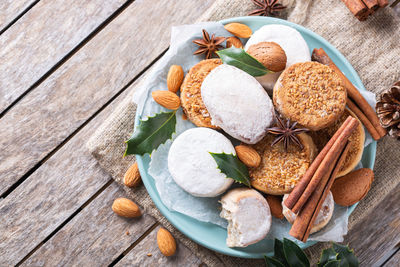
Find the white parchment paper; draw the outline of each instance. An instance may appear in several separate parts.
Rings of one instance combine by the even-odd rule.
[[[151,96],[151,92],[157,90],[166,90],[166,78],[170,65],[181,65],[186,73],[194,65],[203,59],[203,55],[198,56],[194,56],[193,53],[198,47],[192,43],[192,40],[202,38],[200,30],[205,29],[211,34],[215,33],[218,36],[232,36],[224,29],[222,24],[215,22],[206,22],[197,24],[180,26],[172,28],[170,48],[154,67],[144,83],[137,91],[134,96],[134,102],[138,105],[137,110],[138,114],[142,114],[141,118],[145,118],[159,112],[167,110],[154,102]],[[168,141],[152,153],[150,165],[148,172],[155,180],[155,184],[161,199],[166,207],[173,211],[181,213],[194,218],[200,221],[212,223],[227,228],[227,222],[219,216],[221,205],[218,203],[219,197],[213,198],[203,198],[195,197],[187,193],[176,184],[168,171],[167,160],[169,149],[174,139],[181,133],[186,130],[195,126],[189,121],[182,119],[182,109],[177,112],[177,121],[176,132],[173,137],[173,140]],[[335,205],[333,217],[327,226],[320,231],[310,236],[309,240],[324,241],[334,241],[339,242],[343,241],[343,237],[347,232],[347,225],[348,221],[347,208]],[[273,218],[271,229],[267,237],[269,239],[277,238],[281,239],[284,237],[294,240],[289,234],[290,224],[285,220],[281,220]],[[375,96],[372,92],[362,91],[363,96],[367,99],[371,106],[375,107]],[[366,132],[366,145],[372,142],[371,136]],[[359,163],[358,168],[363,167]]]

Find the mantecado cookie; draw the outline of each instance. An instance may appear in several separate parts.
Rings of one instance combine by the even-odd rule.
[[[220,127],[211,124],[211,119],[210,115],[203,102],[201,95],[201,86],[205,78],[213,69],[222,64],[221,59],[207,59],[201,61],[192,67],[185,77],[185,78],[181,86],[181,96],[180,94],[182,108],[186,115],[188,119],[198,127],[207,127],[217,129]]]
[[[329,67],[317,62],[305,62],[295,64],[285,70],[280,76],[274,87],[273,97],[275,108],[285,117],[297,122],[307,128],[314,131],[327,127],[334,123],[343,114],[346,104],[347,96],[347,92],[339,76]]]
[[[265,238],[271,227],[271,215],[269,206],[265,198],[260,193],[253,189],[245,188],[236,188],[231,190],[221,198],[222,209],[220,216],[228,221],[228,236],[226,241],[227,247],[245,247],[255,243]]]
[[[233,179],[229,178],[223,173],[218,168],[217,164],[209,152],[218,153],[236,154],[233,146],[229,139],[217,131],[207,128],[201,127],[187,130],[178,136],[171,145],[168,156],[168,169],[174,180],[183,190],[195,196],[202,197],[214,197],[219,195],[226,191],[229,186],[233,183]]]
[[[268,134],[263,140],[252,146],[261,156],[261,164],[256,168],[249,168],[249,172],[251,184],[256,189],[268,194],[279,195],[290,193],[311,164],[317,153],[316,147],[311,137],[304,133],[298,135],[300,141],[304,146],[303,150],[292,144],[288,146],[288,151],[285,151],[282,143],[279,143],[271,146],[275,136]]]

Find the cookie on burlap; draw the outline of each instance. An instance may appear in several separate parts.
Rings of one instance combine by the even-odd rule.
[[[314,131],[327,127],[335,122],[341,115],[344,111],[346,105],[347,93],[339,76],[329,67],[316,62],[305,62],[294,64],[283,72],[274,86],[273,95],[273,99],[275,107],[283,116],[297,122],[307,128]]]
[[[221,59],[207,59],[201,61],[191,68],[187,74],[181,86],[181,96],[180,94],[182,108],[189,120],[197,126],[200,127],[207,127],[215,129],[219,129],[219,127],[211,124],[211,117],[203,102],[201,95],[201,85],[205,78],[213,69],[222,64]]]

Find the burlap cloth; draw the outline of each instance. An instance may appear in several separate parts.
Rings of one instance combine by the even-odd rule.
[[[325,38],[342,52],[359,74],[366,88],[371,91],[378,93],[388,88],[392,83],[400,78],[400,22],[391,8],[385,8],[364,22],[359,22],[347,9],[340,0],[303,0],[296,2],[297,6],[289,12],[288,20],[295,21],[317,33]],[[135,161],[132,156],[122,158],[125,147],[124,141],[130,136],[133,128],[136,107],[131,101],[132,97],[127,97],[95,133],[88,142],[88,148],[99,163],[118,183],[122,184],[122,178],[126,170]],[[378,143],[376,162],[374,170],[376,177],[371,190],[368,195],[357,207],[349,219],[349,229],[364,218],[400,181],[400,158],[399,141],[386,137]],[[129,196],[144,208],[147,213],[152,215],[163,225],[172,232],[175,237],[186,246],[205,263],[210,266],[247,266],[264,264],[262,260],[251,260],[231,257],[219,254],[198,245],[184,236],[171,225],[160,213],[151,200],[144,186],[134,190],[123,186]],[[250,0],[217,0],[213,6],[204,14],[201,20],[217,21],[221,19],[246,15],[254,7]],[[318,259],[322,247],[327,245],[320,243],[306,250],[314,262]],[[131,95],[137,86],[133,86]]]

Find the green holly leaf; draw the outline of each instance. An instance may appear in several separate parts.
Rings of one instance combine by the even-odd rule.
[[[264,258],[266,266],[271,267],[285,267],[285,265],[283,264],[278,260],[272,257],[271,257],[264,255]]]
[[[232,46],[233,47],[216,52],[221,59],[223,63],[231,65],[236,67],[242,70],[255,77],[264,75],[273,71],[268,70],[265,66],[256,59],[247,53],[243,49]]]
[[[320,259],[318,263],[318,267],[322,267],[326,265],[329,261],[333,261],[338,259],[337,258],[338,253],[331,247],[332,248],[325,249],[322,251]]]
[[[328,261],[325,265],[322,266],[325,267],[340,267],[340,262],[342,261],[338,260],[330,260],[332,261]]]
[[[218,166],[218,167],[221,171],[223,173],[229,178],[233,179],[237,182],[244,184],[249,187],[251,187],[250,183],[248,170],[246,166],[240,161],[236,155],[231,154],[219,153],[215,153],[209,152],[216,162]]]
[[[127,147],[124,155],[136,154],[143,155],[147,153],[151,154],[153,150],[158,148],[158,146],[166,142],[167,140],[172,138],[172,134],[175,133],[176,121],[176,111],[171,112],[164,112],[156,114],[152,117],[148,117],[144,120],[140,120],[140,123],[133,134],[130,139],[126,141]]]
[[[282,263],[285,265],[283,266],[289,266],[286,260],[283,247],[283,242],[277,239],[275,239],[274,244],[274,258],[278,260]]]
[[[333,243],[333,249],[338,253],[337,258],[339,261],[340,259],[340,266],[343,267],[357,267],[359,266],[359,262],[357,258],[354,254],[354,251],[347,246],[342,245],[335,243]]]
[[[303,266],[307,267],[310,266],[309,260],[308,259],[306,255],[300,247],[294,242],[288,239],[284,238],[283,243],[283,247],[286,260],[288,262],[289,266]]]

